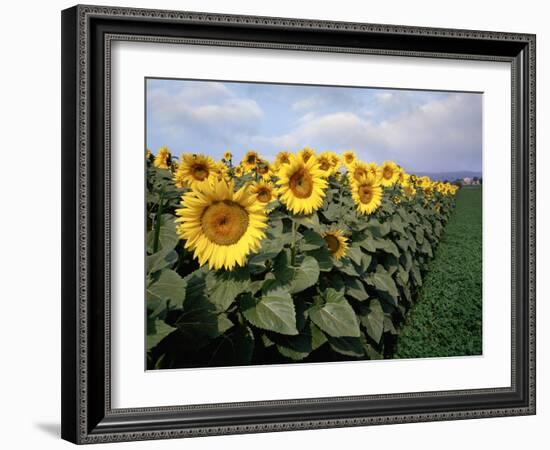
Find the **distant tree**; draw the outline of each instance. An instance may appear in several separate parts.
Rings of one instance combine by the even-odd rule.
[[[474,176],[473,179],[474,182],[478,182],[479,180],[480,179],[476,176]]]
[[[479,183],[482,184],[482,177],[479,178]]]
[[[450,181],[446,179],[442,182],[444,183],[448,183]]]
[[[462,179],[456,179],[454,182],[454,184],[460,187],[462,187],[463,183]]]

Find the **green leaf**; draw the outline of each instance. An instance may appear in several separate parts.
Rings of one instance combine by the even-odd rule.
[[[384,331],[384,319],[385,315],[381,305],[378,299],[372,299],[369,303],[368,307],[366,307],[361,316],[361,322],[365,328],[368,335],[377,343],[379,343],[381,338]]]
[[[356,337],[360,335],[359,325],[354,310],[344,298],[342,294],[330,288],[325,291],[326,304],[322,305],[314,305],[309,310],[309,317],[319,328],[331,336],[336,337],[341,337],[345,336]]]
[[[353,265],[350,259],[346,257],[345,257],[341,259],[333,262],[335,268],[336,268],[341,272],[352,277],[356,277],[360,275],[359,274]]]
[[[398,293],[396,285],[394,281],[390,275],[382,269],[370,275],[369,283],[373,285],[377,290],[382,291],[387,293],[393,297],[397,297]]]
[[[277,281],[282,285],[290,284],[294,278],[295,270],[290,264],[291,258],[289,249],[286,249],[280,253],[274,261],[273,272]]]
[[[293,294],[304,290],[316,284],[318,280],[320,272],[319,264],[317,262],[312,256],[306,256],[300,265],[295,271],[294,277],[291,284],[289,292]]]
[[[374,237],[381,238],[387,235],[390,231],[390,227],[389,223],[381,223],[376,219],[372,219],[367,225],[367,229]]]
[[[305,252],[317,249],[325,246],[325,242],[322,236],[314,231],[307,229],[303,234],[303,236],[300,242],[300,246],[301,250]]]
[[[375,252],[377,247],[376,248],[376,243],[373,237],[369,235],[360,241],[359,240],[358,245],[362,247],[364,249],[369,252]]]
[[[167,250],[162,250],[152,255],[147,256],[147,270],[148,274],[158,271],[167,267],[171,266],[176,263],[178,259],[178,255],[176,251],[172,250],[166,251]]]
[[[350,260],[351,260],[358,265],[360,266],[363,253],[361,251],[358,247],[349,247],[346,252],[346,256],[350,258]]]
[[[376,246],[387,253],[391,254],[398,258],[400,255],[399,251],[397,247],[394,242],[393,242],[389,239],[377,239],[376,242]]]
[[[176,232],[175,217],[170,214],[164,214],[161,219],[161,223],[159,233],[159,250],[163,250],[167,252],[173,249],[177,245],[179,238]],[[148,233],[147,238],[147,242],[148,250],[151,254],[153,245],[154,237],[154,229]]]
[[[357,278],[347,278],[345,283],[346,289],[346,294],[360,301],[364,301],[364,300],[368,299],[368,295],[362,282]]]
[[[320,227],[318,215],[314,212],[313,214],[309,215],[291,215],[291,219],[298,224],[306,227],[313,230],[318,231]]]
[[[295,308],[291,297],[289,293],[282,290],[274,290],[258,299],[248,294],[243,296],[240,303],[242,313],[247,320],[256,327],[266,330],[274,331],[278,333],[289,335],[297,335]]]
[[[211,271],[206,277],[206,285],[209,296],[209,300],[215,305],[218,311],[226,311],[240,293],[248,290],[250,283],[250,274],[248,268],[238,268],[232,271],[226,271],[220,270],[215,272]]]
[[[156,299],[164,300],[168,299],[177,307],[181,308],[186,294],[186,283],[176,272],[170,269],[166,269],[161,272],[158,279],[150,284],[147,289],[147,295],[148,301]]]
[[[359,338],[349,337],[335,337],[329,336],[328,341],[331,348],[335,351],[344,355],[354,357],[364,357],[364,351],[363,346]]]
[[[177,329],[172,327],[164,322],[163,320],[157,319],[156,320],[148,322],[147,339],[147,351],[149,351],[157,345],[167,336],[171,333]]]
[[[330,253],[327,248],[323,247],[314,250],[309,251],[305,253],[314,258],[318,263],[320,270],[326,272],[330,271],[333,267],[333,259]]]

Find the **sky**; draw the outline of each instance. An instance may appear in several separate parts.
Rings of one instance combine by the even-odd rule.
[[[271,162],[280,150],[295,151],[307,146],[319,151],[330,150],[338,152],[353,149],[362,160],[381,163],[385,160],[393,160],[410,172],[482,171],[482,93],[470,93],[349,87],[341,87],[185,80],[146,79],[146,145],[153,153],[166,144],[176,157],[184,152],[203,153],[219,159],[225,150],[231,150],[235,160],[240,160],[246,151],[254,149]]]

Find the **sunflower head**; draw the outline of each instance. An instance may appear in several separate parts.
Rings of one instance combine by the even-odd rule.
[[[369,164],[358,160],[357,160],[348,167],[348,179],[350,186],[358,182],[363,178],[368,176],[372,176]]]
[[[322,234],[323,238],[328,249],[332,256],[337,260],[338,260],[345,256],[346,252],[348,248],[348,238],[344,236],[343,232],[337,228],[333,228],[328,231]]]
[[[355,152],[352,150],[347,150],[342,153],[342,158],[344,166],[349,170],[349,169],[357,159]]]
[[[292,157],[290,163],[282,166],[279,171],[279,179],[276,183],[280,186],[279,191],[281,201],[286,205],[287,209],[296,214],[310,214],[318,209],[322,206],[325,195],[325,190],[327,183],[323,173],[320,169],[315,157],[311,156],[306,163],[299,157]]]
[[[415,184],[419,187],[423,189],[431,185],[431,181],[429,177],[427,176],[423,176],[421,177],[415,177]]]
[[[176,210],[177,218],[177,232],[180,238],[185,241],[185,248],[192,251],[201,266],[207,263],[211,269],[222,269],[231,270],[236,266],[244,266],[247,255],[258,250],[260,246],[260,241],[265,237],[264,230],[267,225],[267,218],[264,205],[244,186],[235,193],[234,184],[222,179],[202,186],[183,195],[181,203],[182,208]]]
[[[256,195],[258,201],[262,203],[267,204],[273,201],[277,198],[277,191],[274,185],[270,182],[263,181],[253,182],[250,188],[250,192]]]
[[[220,168],[210,156],[198,154],[185,153],[181,156],[181,160],[177,171],[174,176],[174,181],[177,187],[182,188],[187,187],[196,188],[211,183],[213,179],[218,177]]]
[[[362,214],[370,214],[376,210],[381,205],[382,201],[383,189],[380,183],[380,180],[372,176],[368,176],[362,178],[352,186],[352,197],[356,204],[358,212]]]
[[[258,153],[255,151],[249,150],[244,156],[242,160],[241,164],[246,172],[253,170],[256,166],[260,158],[259,157]]]
[[[405,172],[404,169],[401,168],[399,172],[398,178],[398,182],[402,187],[406,186],[410,184],[410,175]]]
[[[299,151],[298,154],[298,158],[300,158],[304,163],[308,162],[310,158],[315,156],[315,151],[309,147],[305,147]]]
[[[154,156],[150,150],[148,149],[146,149],[146,154],[145,152],[146,160],[148,163],[153,162],[154,158]]]
[[[331,174],[332,172],[333,165],[331,157],[329,153],[330,152],[324,152],[320,153],[317,159],[318,165],[319,165],[319,169],[323,171],[327,176]]]
[[[392,161],[384,161],[381,167],[381,182],[382,186],[387,187],[394,185],[398,179],[400,170],[396,163]]]
[[[277,171],[282,165],[288,164],[290,163],[291,153],[286,151],[280,151],[276,156],[274,163],[274,165]]]
[[[416,189],[412,183],[410,183],[402,187],[402,191],[405,197],[406,197],[409,199],[413,198],[416,194]]]
[[[169,147],[164,146],[159,149],[153,163],[155,167],[162,169],[169,169],[171,164],[171,154],[168,148]]]
[[[401,202],[401,197],[398,195],[393,195],[391,201],[392,199],[392,201],[395,205],[399,205]]]
[[[244,171],[242,165],[238,165],[240,166],[235,166],[233,169],[233,176],[237,177],[241,177],[244,175]]]
[[[223,156],[224,160],[229,161],[231,161],[233,156],[231,152],[230,151],[226,151]]]
[[[259,158],[256,168],[257,173],[262,179],[266,180],[270,180],[273,172],[271,167],[267,161],[260,159]]]

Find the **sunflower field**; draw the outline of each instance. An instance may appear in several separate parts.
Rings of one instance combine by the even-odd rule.
[[[417,298],[426,269],[455,205],[457,186],[409,174],[395,162],[385,161],[382,165],[358,160],[354,151],[317,153],[308,147],[295,153],[280,152],[273,161],[267,161],[254,151],[248,151],[240,162],[227,151],[219,162],[207,155],[184,153],[176,160],[164,146],[155,154],[146,152],[147,344],[147,368],[154,369],[392,358],[395,348],[396,337],[407,313]]]

